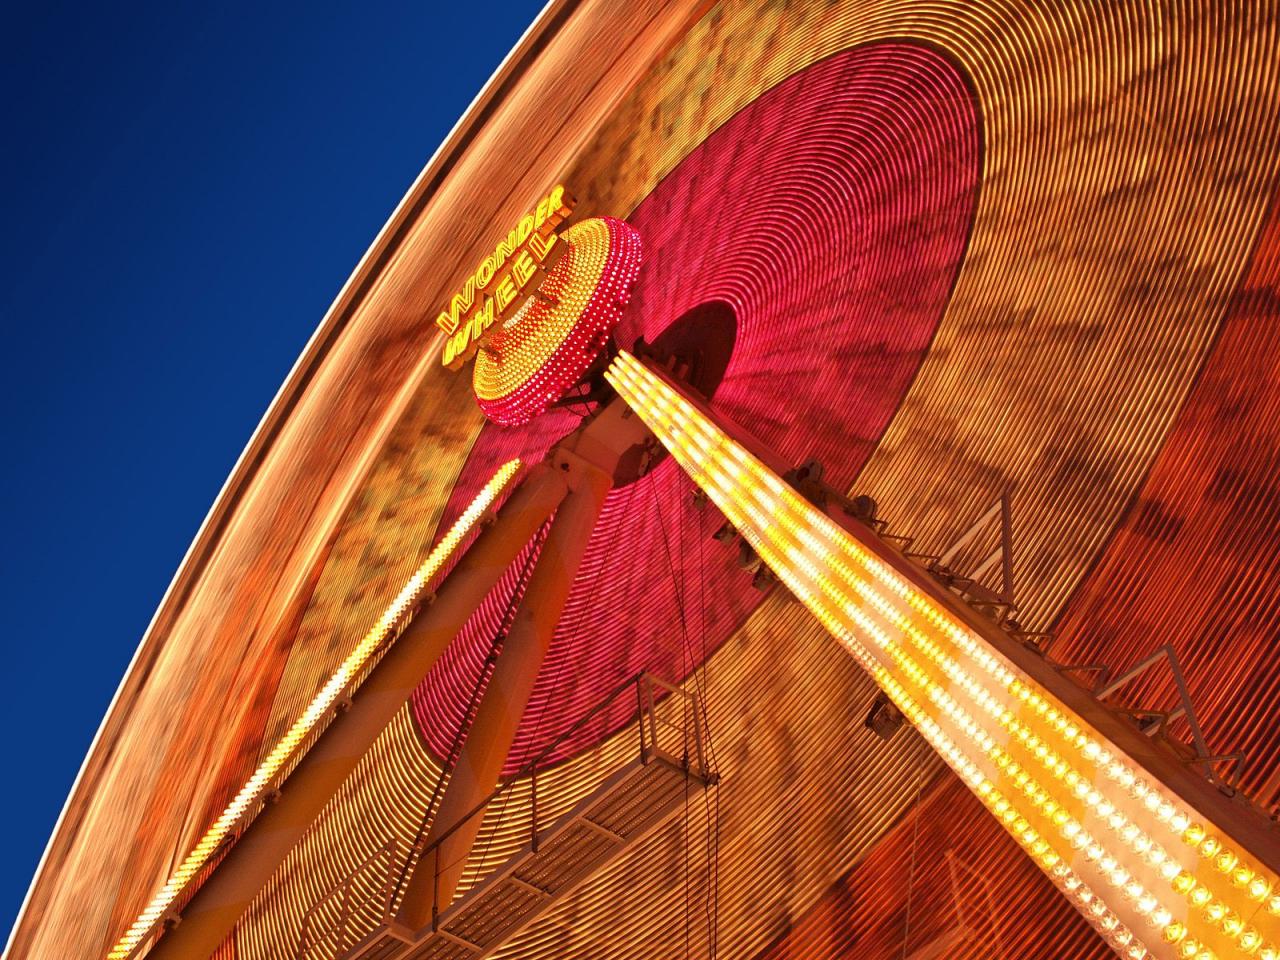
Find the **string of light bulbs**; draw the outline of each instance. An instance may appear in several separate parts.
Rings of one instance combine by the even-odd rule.
[[[1051,880],[1122,957],[1204,960],[1233,957],[1280,958],[1280,886],[1274,873],[1135,762],[852,535],[803,498],[671,385],[628,354],[620,354],[605,376],[781,580],[851,653]]]
[[[502,465],[432,550],[392,602],[274,746],[130,927],[107,954],[107,960],[126,960],[149,935],[254,807],[306,750],[325,718],[330,716],[340,696],[347,692],[387,641],[397,634],[432,582],[476,524],[487,513],[518,472],[522,462],[516,458]]]

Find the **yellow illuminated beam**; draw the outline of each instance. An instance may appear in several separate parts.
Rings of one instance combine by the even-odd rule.
[[[849,651],[1053,882],[1119,954],[1132,960],[1210,960],[1240,957],[1280,960],[1280,885],[1277,874],[1135,760],[957,616],[893,568],[869,537],[865,544],[799,495],[694,402],[624,351],[607,370],[607,379],[781,580]]]
[[[157,924],[254,806],[304,752],[341,695],[350,691],[377,652],[404,626],[431,582],[479,520],[487,513],[522,465],[517,458],[503,465],[455,522],[371,628],[273,748],[123,936],[107,954],[108,960],[126,960],[149,935]]]

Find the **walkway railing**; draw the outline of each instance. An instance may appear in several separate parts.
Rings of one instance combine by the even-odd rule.
[[[627,724],[637,730],[637,751],[626,761],[600,774],[602,784],[627,767],[659,760],[684,770],[704,782],[715,782],[706,758],[704,721],[698,695],[643,671],[618,685],[606,697],[555,738],[456,823],[436,838],[429,846],[411,849],[401,863],[393,840],[377,850],[309,909],[303,920],[298,956],[302,960],[334,960],[343,956],[375,927],[391,925],[405,888],[415,869],[431,869],[433,878],[432,931],[439,927],[441,914],[451,905],[440,901],[439,877],[448,864],[440,861],[443,844],[464,826],[484,814],[495,801],[510,795],[517,784],[528,782],[529,841],[524,850],[537,855],[541,841],[562,817],[548,817],[539,807],[538,788],[539,770],[572,738],[625,697],[634,698],[635,709]]]

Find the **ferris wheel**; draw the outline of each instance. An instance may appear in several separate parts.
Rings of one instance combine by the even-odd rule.
[[[1280,952],[1280,846],[1268,817],[1280,788],[1277,772],[1273,481],[1278,339],[1276,10],[1187,6],[991,3],[553,4],[525,37],[363,260],[254,442],[171,591],[71,802],[84,832],[57,845],[31,901],[49,917],[80,896],[93,922],[23,919],[14,954],[400,960],[423,957],[1265,957]]]

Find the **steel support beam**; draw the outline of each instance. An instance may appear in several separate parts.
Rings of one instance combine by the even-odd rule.
[[[1280,845],[1271,822],[1187,767],[1187,758],[1115,713],[979,609],[955,596],[933,573],[854,516],[825,513],[784,482],[769,453],[661,371],[621,351],[605,377],[640,413],[686,471],[805,607],[840,641],[1020,846],[1110,945],[1125,954],[1165,958],[1259,955],[1262,944],[1280,943],[1280,920],[1269,898],[1280,888]]]
[[[254,819],[181,913],[180,921],[157,940],[147,960],[205,960],[219,947],[254,898],[414,690],[469,617],[542,524],[558,509],[569,491],[568,474],[545,463],[535,466],[498,513],[495,522],[480,534],[438,590],[433,603],[422,610],[380,660],[352,698],[345,711],[337,715],[281,786],[279,797]]]
[[[557,510],[483,696],[453,770],[423,848],[433,852],[418,861],[407,884],[397,920],[415,931],[432,922],[433,908],[443,910],[451,902],[483,818],[475,809],[495,788],[603,503],[612,485],[612,475],[565,450],[553,458],[569,480],[571,490]]]
[[[396,921],[416,932],[432,922],[433,912],[445,909],[451,903],[483,816],[478,807],[495,788],[603,503],[619,471],[653,436],[622,400],[616,400],[553,451],[549,461],[572,487],[556,514],[450,779],[422,849],[431,851],[414,866],[398,910]]]

